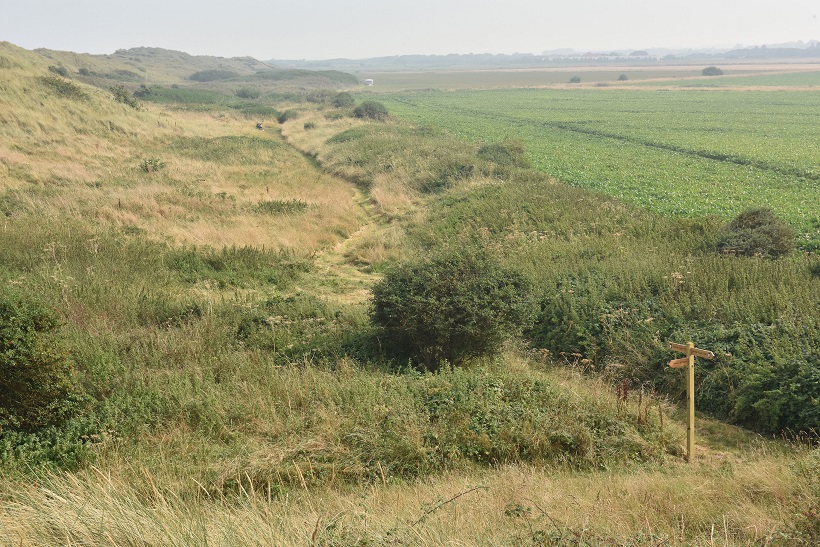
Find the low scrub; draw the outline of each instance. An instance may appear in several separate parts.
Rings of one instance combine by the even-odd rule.
[[[115,101],[136,109],[140,107],[139,103],[127,89],[122,85],[109,87]]]
[[[387,272],[384,279],[373,288],[373,304],[372,317],[374,324],[382,330],[385,345],[401,359],[411,359],[420,367],[427,370],[437,370],[444,362],[458,366],[470,358],[492,355],[499,352],[504,341],[519,334],[533,318],[534,305],[529,284],[519,273],[500,266],[482,252],[462,251],[436,257],[422,262],[403,265]]]
[[[208,82],[233,79],[239,76],[236,72],[218,69],[212,69],[197,72],[188,77],[190,80],[200,82]]]
[[[82,87],[67,80],[54,76],[43,76],[40,80],[44,85],[61,98],[83,101],[88,101],[90,97]]]
[[[55,313],[41,304],[4,290],[0,295],[0,433],[5,429],[31,431],[64,420],[73,407],[71,394],[73,381],[71,362],[66,354],[59,338],[54,334],[60,325]]]
[[[365,101],[354,109],[353,113],[354,117],[364,119],[383,121],[387,118],[388,114],[387,108],[382,103],[375,101]]]
[[[717,248],[720,253],[742,256],[757,256],[767,258],[775,258],[788,254],[794,250],[796,237],[794,232],[788,224],[776,217],[773,211],[767,208],[746,209],[724,227],[718,237]]]

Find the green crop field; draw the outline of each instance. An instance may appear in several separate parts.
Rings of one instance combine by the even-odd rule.
[[[789,73],[765,73],[736,75],[732,72],[720,77],[701,77],[694,80],[690,79],[682,80],[672,80],[661,83],[665,86],[675,86],[691,88],[698,87],[717,88],[740,87],[815,87],[820,86],[820,71],[801,71]],[[659,85],[658,81],[635,81],[634,85]]]
[[[716,215],[727,220],[747,207],[770,206],[799,232],[803,249],[820,248],[820,155],[820,98],[814,92],[742,91],[701,92],[688,90],[560,89],[523,89],[450,92],[422,92],[385,95],[384,100],[393,114],[423,124],[442,128],[459,137],[475,142],[499,142],[512,139],[522,141],[533,166],[567,183],[616,196],[663,214],[694,216]]]

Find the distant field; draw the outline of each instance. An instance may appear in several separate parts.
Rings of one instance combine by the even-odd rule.
[[[582,83],[602,82],[619,83],[619,77],[624,73],[629,80],[642,80],[662,78],[686,78],[700,76],[702,68],[683,67],[674,70],[656,69],[647,69],[643,67],[619,68],[611,69],[596,67],[568,67],[549,69],[508,69],[486,70],[461,70],[457,71],[443,70],[383,72],[368,75],[361,73],[360,79],[373,78],[375,82],[373,91],[400,91],[404,90],[433,89],[449,90],[551,86],[568,83],[573,76],[580,78]]]
[[[800,232],[803,248],[820,248],[820,135],[815,129],[820,126],[820,100],[814,92],[726,91],[719,93],[678,90],[566,89],[421,92],[383,96],[392,113],[420,124],[439,127],[473,142],[498,142],[514,138],[523,141],[530,159],[537,168],[565,182],[620,197],[662,214],[695,216],[714,215],[727,219],[748,207],[765,205],[773,208]]]
[[[726,75],[722,77],[703,77],[702,71],[709,63],[688,65],[646,66],[563,66],[539,68],[457,69],[450,70],[444,69],[360,72],[356,74],[362,82],[366,78],[374,79],[375,84],[371,91],[382,92],[428,89],[448,90],[487,89],[558,86],[570,85],[570,79],[575,77],[581,81],[572,85],[578,87],[613,85],[650,85],[679,86],[702,85],[726,87],[731,86],[811,86],[820,84],[820,66],[808,64],[753,65],[749,64],[719,65]]]
[[[815,87],[820,86],[820,68],[816,71],[807,71],[788,73],[767,73],[735,75],[730,72],[718,77],[702,77],[695,79],[674,80],[663,82],[661,85],[687,87],[715,87],[726,88],[757,87],[788,87],[792,88]],[[658,85],[658,82],[640,81],[634,85]]]

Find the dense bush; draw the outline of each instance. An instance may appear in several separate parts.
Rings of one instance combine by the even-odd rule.
[[[743,211],[721,231],[717,244],[717,248],[721,253],[743,256],[758,256],[770,258],[775,258],[789,253],[795,249],[795,233],[786,223],[776,217],[773,211],[767,208],[756,208]]]
[[[444,361],[457,366],[469,358],[488,355],[498,352],[505,338],[517,335],[533,319],[534,307],[530,285],[520,273],[500,266],[485,253],[466,250],[442,255],[426,261],[406,264],[389,271],[383,280],[374,287],[371,314],[374,324],[383,330],[385,344],[397,357],[410,359],[427,370],[437,370]]]
[[[139,108],[139,103],[128,91],[123,85],[111,86],[110,90],[114,97],[115,101],[122,103],[133,108]]]
[[[37,303],[24,300],[12,294],[0,293],[0,431],[8,428],[29,431],[63,420],[70,409],[70,400],[72,384],[72,370],[70,361],[62,350],[59,341],[52,334],[60,324],[54,313]]]
[[[48,70],[58,75],[66,78],[69,77],[69,73],[67,69],[63,66],[53,66],[53,65],[48,67]]]
[[[351,94],[347,92],[340,92],[334,97],[332,102],[334,107],[341,108],[347,108],[351,107],[355,104],[355,100]]]
[[[354,109],[353,114],[355,117],[363,119],[370,119],[380,121],[386,120],[388,113],[386,108],[382,103],[375,101],[364,101]]]
[[[145,98],[149,97],[153,95],[153,91],[151,87],[145,84],[141,84],[139,89],[134,92],[133,95],[136,98]]]
[[[259,90],[252,88],[248,87],[239,88],[235,93],[237,97],[245,99],[254,100],[259,98],[261,94]]]
[[[719,68],[714,66],[710,66],[703,69],[702,74],[704,76],[715,76],[722,75],[723,71]]]

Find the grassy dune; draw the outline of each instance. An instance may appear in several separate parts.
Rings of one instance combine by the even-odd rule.
[[[227,114],[177,113],[172,117],[157,107],[132,108],[114,101],[110,93],[49,74],[44,61],[29,53],[4,72],[0,137],[2,208],[8,218],[29,216],[80,219],[103,228],[145,233],[150,237],[180,244],[271,246],[309,252],[334,244],[340,236],[358,229],[360,213],[352,186],[320,174],[309,161],[287,146],[275,132],[256,131],[252,120]],[[49,79],[64,83],[70,94],[57,92]]]

